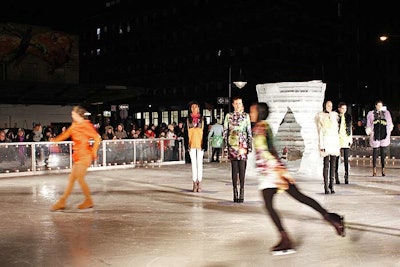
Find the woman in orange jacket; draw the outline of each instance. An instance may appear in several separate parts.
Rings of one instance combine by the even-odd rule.
[[[88,168],[92,163],[92,161],[97,159],[97,153],[101,140],[101,138],[91,122],[84,117],[86,110],[82,107],[76,106],[71,110],[72,123],[70,127],[64,132],[49,141],[56,142],[65,140],[70,137],[73,142],[73,147],[72,145],[73,152],[72,156],[73,162],[73,166],[69,178],[69,183],[64,193],[57,203],[51,207],[51,211],[63,210],[66,206],[66,200],[71,193],[75,182],[77,179],[85,196],[84,202],[77,207],[81,209],[93,208],[93,203],[88,185],[85,181],[85,176]],[[94,140],[92,147],[89,142],[90,140]]]

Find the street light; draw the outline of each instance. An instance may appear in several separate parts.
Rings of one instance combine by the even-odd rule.
[[[232,65],[229,65],[229,84],[228,89],[229,87],[228,98],[229,99],[228,110],[229,114],[231,111],[231,99],[232,83],[238,88],[241,89],[248,83],[244,81],[243,80],[242,73],[242,69],[240,69],[240,71],[239,80],[237,81],[232,82],[232,69]]]
[[[384,34],[380,36],[379,35],[379,40],[382,42],[384,42],[388,40],[390,38],[396,37],[400,37],[400,35],[388,35]]]
[[[386,41],[388,38],[388,36],[386,35],[381,35],[380,37],[379,35],[379,40],[382,41]]]
[[[228,59],[229,64],[229,68],[228,91],[228,111],[231,112],[231,107],[232,79],[232,58],[233,58],[235,54],[235,50],[231,48],[227,49],[220,49],[217,52],[217,57],[222,59],[223,55],[227,61]],[[242,70],[240,67],[240,73],[239,80],[233,82],[233,83],[237,88],[241,89],[248,83],[244,81],[243,80]],[[228,53],[224,52],[223,51],[223,50],[227,50]],[[225,103],[226,99],[225,97]]]

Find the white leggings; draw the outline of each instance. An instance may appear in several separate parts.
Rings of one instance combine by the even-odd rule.
[[[204,151],[200,149],[191,148],[189,152],[190,157],[191,161],[192,171],[192,178],[194,182],[198,181],[200,182],[202,181],[203,165],[203,159]]]

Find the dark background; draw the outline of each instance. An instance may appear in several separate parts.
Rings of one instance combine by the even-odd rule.
[[[327,84],[326,98],[337,102],[344,101],[352,105],[358,116],[365,110],[372,108],[375,100],[380,99],[395,113],[399,110],[400,95],[399,50],[399,17],[393,2],[388,1],[370,2],[354,0],[344,1],[331,0],[321,1],[263,1],[247,0],[218,1],[202,0],[174,1],[147,1],[138,5],[138,1],[122,0],[118,1],[54,1],[50,3],[39,1],[10,1],[2,4],[1,21],[45,26],[80,36],[80,84],[49,85],[3,80],[0,84],[0,90],[5,91],[11,87],[22,95],[28,91],[37,89],[42,93],[40,97],[7,98],[6,94],[0,101],[4,103],[47,104],[102,103],[105,109],[112,104],[129,103],[134,111],[163,110],[174,108],[184,109],[188,100],[197,99],[205,106],[218,108],[217,97],[228,95],[228,68],[232,67],[232,80],[238,79],[240,69],[248,84],[241,91],[232,85],[232,95],[241,95],[246,105],[256,100],[255,85],[264,83],[321,80]],[[105,85],[120,85],[128,88],[124,90],[107,90]],[[383,44],[377,37],[383,33],[389,34],[392,38]],[[100,39],[96,39],[96,29],[107,27],[107,33],[103,32]],[[92,53],[97,49],[101,49],[100,56]],[[132,27],[130,33],[126,31],[128,24]]]

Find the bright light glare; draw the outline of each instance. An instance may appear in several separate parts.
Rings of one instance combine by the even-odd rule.
[[[388,38],[388,36],[383,35],[379,37],[380,41],[386,41]]]

